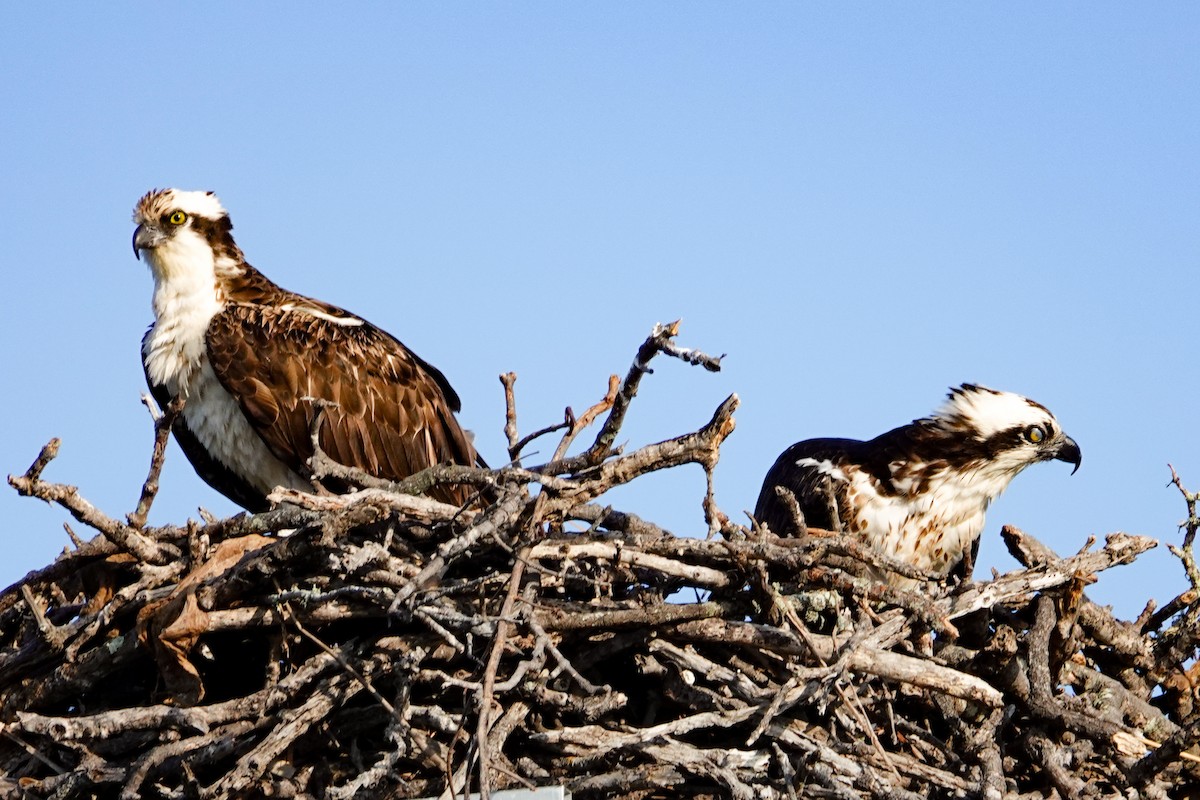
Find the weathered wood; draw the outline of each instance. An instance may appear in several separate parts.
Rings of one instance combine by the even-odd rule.
[[[342,497],[279,491],[272,512],[177,526],[145,527],[162,462],[163,436],[156,436],[149,474],[128,524],[99,512],[74,488],[43,479],[58,446],[51,442],[25,474],[8,480],[19,491],[60,506],[98,534],[0,594],[0,793],[32,796],[394,798],[565,783],[578,798],[1041,798],[1098,795],[1197,798],[1200,672],[1191,662],[1200,641],[1200,586],[1135,623],[1122,622],[1081,594],[1083,584],[1152,548],[1152,540],[1115,533],[1100,547],[1061,558],[1019,530],[1004,531],[1023,568],[991,580],[949,586],[929,580],[921,592],[897,591],[866,577],[887,558],[848,536],[817,530],[791,541],[734,524],[716,506],[711,470],[733,425],[734,395],[698,430],[620,453],[615,448],[622,420],[652,359],[663,354],[714,370],[720,360],[674,344],[675,326],[657,327],[622,382],[614,380],[588,410],[523,438],[517,429],[513,374],[505,376],[507,441],[514,462],[532,438],[562,432],[552,459],[538,468],[433,468],[394,486],[316,458],[313,466],[360,488]],[[721,533],[714,539],[676,537],[650,520],[604,505],[606,492],[648,473],[691,462],[706,470],[698,533]],[[443,483],[467,483],[481,492],[475,505],[462,509],[414,495]],[[1191,528],[1178,554],[1190,576],[1195,496],[1184,491]],[[584,452],[569,456],[570,443],[604,415],[601,431]],[[906,565],[891,565],[918,581],[932,577]]]

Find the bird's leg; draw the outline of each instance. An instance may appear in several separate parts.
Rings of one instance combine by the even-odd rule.
[[[973,570],[977,559],[981,543],[981,537],[977,537],[969,547],[965,549],[962,558],[958,564],[950,570],[949,576],[957,577],[959,585],[964,585],[970,583],[972,579]]]

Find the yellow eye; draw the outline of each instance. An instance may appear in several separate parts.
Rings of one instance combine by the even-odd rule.
[[[1033,425],[1026,429],[1025,436],[1028,441],[1034,444],[1039,444],[1045,437],[1045,433],[1040,426]]]
[[[176,226],[181,225],[187,220],[187,214],[179,210],[173,212],[168,219],[169,223]]]

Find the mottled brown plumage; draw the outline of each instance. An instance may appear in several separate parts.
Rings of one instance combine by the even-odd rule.
[[[454,415],[461,403],[443,375],[389,334],[338,307],[282,289],[246,263],[232,236],[228,215],[211,194],[170,190],[145,195],[135,210],[135,252],[146,254],[156,281],[155,302],[156,320],[142,344],[148,382],[161,402],[181,393],[189,399],[174,432],[204,480],[240,504],[256,511],[266,507],[265,495],[275,484],[297,486],[310,474],[311,428],[317,413],[325,408],[318,441],[331,458],[380,478],[399,480],[438,463],[482,464]],[[469,487],[440,486],[431,493],[435,498],[462,505],[472,495]],[[255,442],[227,441],[248,426],[240,435],[257,437]]]

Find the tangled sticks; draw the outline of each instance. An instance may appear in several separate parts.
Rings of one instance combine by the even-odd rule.
[[[24,475],[8,479],[19,492],[59,504],[97,533],[0,595],[0,794],[30,797],[424,797],[559,783],[579,797],[920,797],[1186,797],[1199,776],[1192,753],[1200,728],[1190,661],[1200,640],[1200,588],[1129,624],[1088,601],[1082,590],[1096,572],[1133,560],[1154,542],[1116,533],[1103,546],[1061,559],[1018,530],[1005,529],[1005,538],[1024,570],[927,594],[900,592],[861,577],[883,558],[849,539],[815,530],[793,541],[730,522],[715,503],[711,477],[738,401],[730,396],[698,431],[624,453],[613,447],[629,404],[659,353],[717,370],[719,360],[674,345],[675,326],[655,328],[626,377],[586,412],[523,438],[518,433],[513,375],[504,376],[511,466],[496,470],[436,467],[397,485],[383,484],[316,456],[313,469],[362,487],[346,496],[281,492],[271,513],[171,527],[145,527],[170,422],[158,422],[155,454],[139,507],[125,522],[102,515],[72,487],[41,480],[57,446],[52,442]],[[678,538],[649,521],[597,502],[609,490],[654,470],[699,463],[708,477],[704,506],[709,539]],[[445,480],[478,486],[481,500],[464,511],[413,494]],[[563,433],[549,462],[525,468],[520,454],[534,437]],[[1187,535],[1177,554],[1194,577],[1195,496],[1183,491],[1190,508]],[[575,438],[603,416],[600,433],[581,454],[568,455]]]

